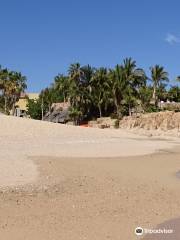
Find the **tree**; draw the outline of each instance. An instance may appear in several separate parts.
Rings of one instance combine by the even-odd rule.
[[[21,94],[27,88],[26,81],[26,77],[24,76],[19,72],[18,72],[13,71],[9,72],[9,79],[7,83],[8,87],[7,90],[10,97],[10,99],[12,107],[12,113],[14,116],[15,108],[15,103],[18,101]]]
[[[92,90],[91,81],[95,74],[95,68],[94,68],[89,65],[86,65],[81,67],[82,74],[81,77],[81,89],[80,87],[81,95],[81,110],[85,118],[90,117],[88,116],[92,115],[93,109],[93,103]]]
[[[140,87],[139,90],[139,98],[141,102],[141,105],[142,107],[145,112],[149,110],[148,109],[150,108],[150,103],[152,96],[152,91],[153,91],[152,87],[150,87],[145,85],[145,86]]]
[[[81,97],[81,93],[82,77],[83,73],[81,67],[79,63],[74,63],[76,64],[71,64],[68,71],[69,75],[69,96],[72,108],[73,107],[78,109],[80,105]]]
[[[4,98],[4,110],[7,114],[7,106],[12,109],[13,114],[14,114],[15,108],[15,104],[18,100],[20,96],[20,95],[26,88],[26,77],[21,74],[20,72],[10,71],[8,69],[4,69],[0,68],[0,88],[3,94]]]
[[[102,117],[102,109],[104,105],[106,109],[109,100],[110,88],[110,83],[107,70],[106,68],[102,68],[102,67],[96,70],[94,75],[90,82],[91,84],[92,89],[91,93],[93,101],[94,104],[98,106],[99,114],[100,117]]]
[[[157,97],[158,99],[162,101],[166,101],[168,98],[167,84],[166,84],[162,82],[163,83],[160,83],[158,88],[157,89],[157,93],[156,91]]]
[[[115,106],[118,117],[120,117],[121,113],[121,108],[122,102],[124,95],[124,91],[126,87],[126,83],[124,78],[123,75],[123,70],[122,66],[118,65],[116,65],[115,69],[110,69],[109,74],[109,78],[111,82],[111,86],[113,102]]]
[[[115,65],[115,68],[109,69],[103,67],[96,69],[89,65],[81,66],[80,63],[75,63],[70,65],[68,71],[68,75],[58,74],[54,79],[53,84],[49,87],[44,89],[40,95],[39,100],[34,102],[30,102],[32,111],[36,112],[36,114],[30,114],[39,118],[39,106],[43,101],[43,113],[45,114],[50,110],[52,103],[65,101],[70,103],[69,115],[73,120],[75,124],[79,124],[83,120],[95,118],[98,116],[108,116],[117,113],[119,119],[122,115],[131,115],[132,111],[136,106],[141,105],[144,111],[158,111],[157,105],[159,99],[163,100],[170,99],[179,99],[179,92],[178,88],[173,88],[168,91],[165,82],[168,81],[168,75],[161,66],[157,65],[151,68],[151,79],[154,85],[152,86],[147,85],[147,77],[143,69],[137,67],[136,62],[130,58],[124,59],[122,64]],[[13,82],[8,82],[10,76],[8,72],[8,76],[6,80],[6,94],[9,104],[14,87]],[[150,104],[153,96],[155,106]],[[2,81],[0,81],[0,89],[1,85]],[[180,82],[180,75],[178,78]]]
[[[69,79],[68,77],[61,74],[59,74],[59,75],[55,77],[55,82],[54,87],[57,91],[58,89],[59,94],[63,96],[63,100],[64,102],[68,101],[69,85]]]
[[[78,119],[76,122],[80,122],[80,120],[84,117],[86,117],[88,112],[89,112],[91,103],[90,92],[90,86],[89,84],[92,77],[94,73],[94,69],[92,69],[89,65],[81,67],[79,63],[75,63],[70,65],[68,73],[69,73],[69,88],[68,95],[71,105],[71,109],[72,113],[77,115]]]
[[[163,82],[165,82],[169,81],[168,74],[164,69],[164,67],[158,65],[154,65],[156,66],[150,68],[151,74],[151,80],[153,83],[153,90],[152,101],[155,106],[158,107],[158,99],[159,101],[157,94],[157,89],[161,86],[159,85]]]
[[[51,110],[51,106],[54,101],[54,97],[53,95],[54,93],[53,88],[46,88],[42,91],[41,92],[39,98],[42,100],[40,101],[44,103],[42,104],[46,106],[46,110],[50,112]]]
[[[175,102],[180,102],[180,88],[177,86],[171,86],[171,87],[168,92],[168,99]]]
[[[74,124],[75,125],[79,125],[79,121],[82,116],[82,112],[75,107],[71,107],[69,110],[69,115],[72,120],[73,120]]]
[[[7,113],[7,100],[8,96],[7,95],[8,81],[9,77],[9,73],[7,69],[2,69],[0,66],[0,89],[2,92],[2,93],[4,100],[4,112]]]
[[[127,105],[128,105],[128,111],[130,116],[132,107],[136,104],[136,101],[138,97],[138,94],[139,88],[145,85],[146,81],[147,78],[143,69],[137,68],[136,67],[136,62],[134,61],[130,58],[126,58],[123,62],[122,68],[124,81],[126,85],[125,89],[124,90],[124,100]]]
[[[31,99],[26,100],[28,101],[27,104],[27,113],[31,118],[41,120],[42,118],[42,111],[41,100],[39,99],[35,100]]]

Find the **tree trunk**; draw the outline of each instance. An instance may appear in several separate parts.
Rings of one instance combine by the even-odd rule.
[[[105,116],[108,116],[106,115],[107,113],[108,106],[107,103],[105,103],[105,107],[104,108],[105,112]]]
[[[6,114],[7,112],[7,98],[8,97],[4,96],[4,110]]]
[[[42,97],[41,108],[41,116],[42,120],[41,118],[42,122],[44,119],[44,102]]]
[[[49,104],[48,109],[49,107],[49,112],[51,112],[51,104]]]
[[[13,98],[12,109],[12,114],[14,117],[15,112],[15,108],[16,100],[17,99],[16,96],[11,97]]]
[[[120,117],[120,112],[119,107],[120,106],[116,105],[116,110],[118,118]]]
[[[14,117],[15,111],[15,103],[13,101],[12,108],[12,114]]]
[[[156,90],[156,86],[154,86],[153,89],[153,96],[152,97],[153,103],[157,108],[158,103],[157,102]]]
[[[102,113],[101,104],[98,104],[98,106],[100,118],[102,117]]]
[[[129,110],[129,116],[133,115],[131,113],[131,108],[130,103],[128,108]]]
[[[118,106],[118,102],[116,98],[114,99],[114,103],[116,107],[116,112],[118,116],[119,119],[121,115],[119,104]]]
[[[64,93],[63,100],[65,104],[66,101],[66,97]]]
[[[49,122],[51,119],[51,105],[50,103],[48,107],[49,109]]]

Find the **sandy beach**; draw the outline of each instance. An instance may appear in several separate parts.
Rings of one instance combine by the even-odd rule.
[[[179,162],[180,157],[179,144],[179,139],[174,137],[151,137],[135,134],[129,131],[106,129],[107,130],[69,126],[13,117],[0,116],[0,143],[1,147],[0,154],[0,233],[4,240],[29,240],[54,239],[69,240],[80,239],[84,240],[125,239],[140,239],[134,234],[134,229],[139,226],[143,228],[154,228],[164,222],[180,217],[180,180],[177,173],[180,169]],[[143,239],[157,239],[152,236],[147,236]],[[177,239],[174,232],[174,238],[172,236],[167,239]],[[161,235],[159,239],[166,239],[163,235]]]

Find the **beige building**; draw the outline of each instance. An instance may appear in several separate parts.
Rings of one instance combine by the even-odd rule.
[[[26,116],[27,108],[27,101],[28,97],[30,99],[34,99],[34,100],[39,98],[39,93],[22,93],[20,97],[19,101],[16,102],[15,111],[15,116],[22,117]]]

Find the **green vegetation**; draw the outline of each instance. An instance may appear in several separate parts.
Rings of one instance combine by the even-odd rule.
[[[178,86],[173,86],[168,89],[165,83],[168,82],[168,74],[163,67],[156,65],[150,68],[151,77],[148,77],[143,69],[137,67],[136,62],[130,58],[126,58],[123,62],[124,63],[116,65],[113,69],[108,69],[103,67],[97,68],[91,67],[90,65],[82,66],[79,63],[71,64],[67,72],[67,76],[60,74],[55,77],[53,82],[49,88],[43,91],[40,96],[42,103],[42,98],[44,98],[44,112],[49,111],[48,105],[50,106],[52,102],[64,101],[65,102],[69,101],[71,106],[70,111],[70,116],[74,122],[78,123],[84,120],[96,119],[98,117],[109,116],[119,119],[125,115],[131,115],[134,109],[141,108],[141,112],[148,112],[159,111],[158,104],[159,101],[168,99],[174,101],[180,99],[180,92]],[[49,98],[49,92],[51,92],[51,97]],[[29,112],[30,116],[34,115]]]
[[[10,71],[6,68],[3,69],[0,65],[0,89],[1,93],[0,100],[0,108],[4,113],[9,114],[9,113],[11,109],[13,114],[15,110],[15,104],[18,100],[20,96],[20,95],[26,88],[26,77],[24,76],[19,72],[14,71]]]
[[[158,65],[155,65],[155,66],[151,68],[151,79],[153,83],[153,94],[152,98],[156,107],[158,106],[159,96],[160,93],[161,95],[163,88],[163,83],[161,82],[165,81],[167,82],[169,81],[168,77],[168,73],[164,71],[164,68]],[[159,89],[159,94],[157,94],[157,92]]]
[[[27,114],[31,116],[31,118],[41,120],[42,118],[42,110],[44,111],[46,109],[42,109],[42,103],[41,103],[39,99],[36,100],[32,99],[28,99]]]
[[[161,101],[171,101],[180,102],[180,89],[178,85],[180,81],[180,76],[177,77],[177,83],[173,86],[168,86],[167,83],[169,81],[168,74],[162,66],[156,65],[150,68],[150,76],[148,76],[143,69],[137,67],[137,63],[130,58],[126,58],[122,64],[118,64],[114,68],[108,69],[103,67],[97,68],[91,67],[90,65],[82,66],[79,63],[71,64],[67,72],[67,75],[59,74],[55,77],[51,86],[46,88],[41,92],[38,100],[28,100],[28,114],[35,119],[41,119],[43,115],[50,111],[52,103],[61,102],[69,102],[70,104],[69,115],[72,119],[77,124],[84,120],[96,119],[97,117],[110,116],[113,118],[119,119],[125,115],[130,115],[139,108],[143,112],[152,112],[160,110],[158,104]],[[14,105],[19,96],[20,92],[26,88],[26,78],[19,73],[15,72],[10,72],[6,69],[0,68],[0,88],[2,93],[0,99],[0,108],[3,108],[5,112],[14,108]]]

